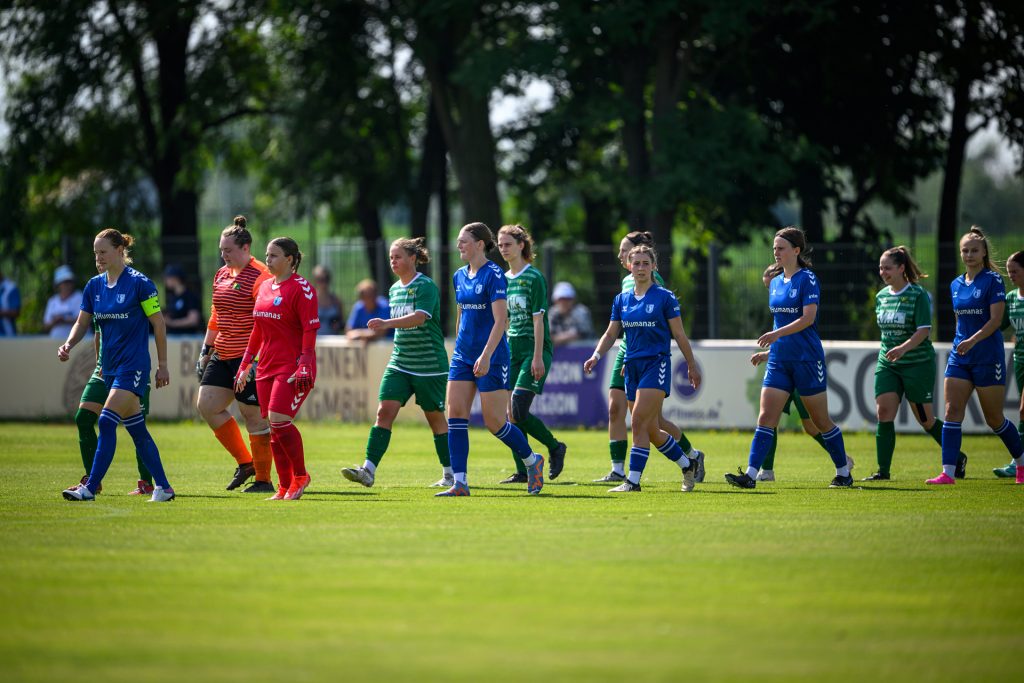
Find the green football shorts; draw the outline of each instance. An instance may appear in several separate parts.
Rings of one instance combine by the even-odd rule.
[[[387,366],[381,380],[378,397],[379,401],[398,401],[403,407],[410,397],[415,395],[417,405],[427,412],[432,411],[444,412],[448,374],[423,376],[412,374]]]
[[[901,397],[905,395],[908,401],[912,403],[932,403],[936,372],[936,363],[934,357],[928,360],[908,365],[896,365],[881,361],[877,364],[875,374],[875,397],[892,392]]]

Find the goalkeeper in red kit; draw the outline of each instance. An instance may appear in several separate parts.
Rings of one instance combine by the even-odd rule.
[[[311,481],[305,466],[302,436],[292,422],[300,407],[312,390],[316,375],[315,341],[319,323],[316,291],[309,282],[296,273],[303,256],[293,238],[281,237],[270,240],[266,252],[266,266],[273,278],[266,280],[260,285],[253,310],[254,326],[235,379],[236,392],[244,387],[254,357],[258,359],[256,374],[256,388],[263,417],[269,418],[271,429],[271,449],[279,480],[278,492],[267,500],[298,500]]]

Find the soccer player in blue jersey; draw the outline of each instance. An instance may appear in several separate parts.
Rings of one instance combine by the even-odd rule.
[[[69,360],[71,349],[81,341],[95,318],[101,331],[103,379],[110,391],[99,418],[99,440],[87,482],[65,489],[61,495],[68,501],[92,501],[115,453],[117,425],[123,422],[155,483],[150,502],[172,501],[176,495],[167,480],[157,448],[147,429],[140,403],[148,388],[151,363],[149,352],[149,328],[153,328],[158,358],[155,387],[160,388],[169,384],[165,321],[159,305],[157,289],[151,280],[130,266],[129,252],[134,238],[111,228],[99,232],[94,241],[94,252],[98,269],[105,271],[88,281],[84,290],[80,313],[67,340],[57,351],[61,362]]]
[[[618,294],[613,304],[609,325],[590,358],[584,364],[584,371],[589,374],[603,355],[610,349],[621,330],[625,331],[627,350],[625,356],[625,393],[631,412],[633,443],[630,453],[629,471],[624,481],[610,492],[626,492],[641,491],[640,480],[648,459],[652,442],[669,460],[677,463],[683,472],[682,491],[688,492],[694,489],[698,460],[686,456],[678,442],[660,427],[661,406],[670,392],[672,372],[671,367],[670,342],[674,339],[687,362],[689,380],[695,388],[700,386],[701,376],[680,316],[680,306],[673,293],[655,283],[656,253],[651,245],[641,245],[630,250],[627,259],[634,281],[633,289]]]
[[[475,222],[464,226],[458,235],[457,246],[461,259],[468,263],[453,275],[458,314],[457,335],[449,370],[447,390],[449,451],[455,479],[454,485],[436,496],[468,496],[467,467],[469,449],[468,424],[471,406],[476,393],[480,392],[482,414],[486,427],[519,457],[527,467],[527,489],[529,494],[538,494],[542,490],[544,458],[533,452],[520,429],[508,421],[506,411],[509,399],[510,371],[510,352],[505,333],[508,317],[507,302],[507,281],[501,268],[487,258],[487,253],[495,247],[495,239],[490,229],[483,223]]]
[[[808,413],[798,393],[794,389],[783,409],[783,413],[789,415],[792,407],[796,409],[805,433],[810,436],[828,453],[828,448],[818,429]],[[774,469],[774,465],[777,446],[777,432],[768,452],[755,478],[758,481],[774,482],[776,479]],[[773,263],[764,270],[762,280],[766,289],[770,289],[771,281],[782,272],[782,268],[777,263]],[[770,351],[762,351],[753,354],[750,358],[751,364],[756,367],[762,363],[768,363]],[[849,466],[852,472],[853,466],[852,457],[847,456]]]
[[[1004,284],[992,261],[989,243],[983,231],[975,225],[960,240],[960,255],[967,271],[955,279],[950,286],[957,324],[951,352],[948,358],[944,378],[945,418],[942,430],[942,473],[925,483],[936,485],[955,485],[955,471],[962,440],[961,424],[971,392],[976,392],[987,424],[1000,437],[1017,466],[1016,484],[1024,483],[1021,472],[1024,461],[1021,436],[1003,413],[1006,373],[1001,327],[1006,299]]]
[[[826,369],[823,348],[815,325],[821,291],[816,276],[810,269],[809,249],[803,230],[792,226],[777,231],[773,243],[774,259],[783,269],[771,282],[769,292],[769,306],[774,318],[773,330],[762,335],[757,341],[760,347],[769,349],[767,368],[762,387],[758,424],[752,442],[746,471],[725,475],[726,481],[734,486],[750,489],[756,488],[756,476],[776,437],[776,429],[784,407],[794,389],[798,391],[811,418],[820,431],[837,472],[829,486],[836,488],[853,486],[843,438],[838,426],[833,423],[828,412],[826,392]]]
[[[627,405],[623,365],[625,360],[627,343],[623,340],[616,355],[610,374],[608,392],[608,426],[611,469],[609,473],[600,478],[593,480],[594,483],[621,483],[626,478],[625,465],[628,447],[626,419]],[[696,458],[698,462],[697,468],[696,483],[701,483],[704,478],[704,454],[693,447],[686,435],[680,428],[662,415],[659,419],[661,429],[671,435],[680,445],[688,458]],[[617,257],[623,268],[629,271],[628,254],[634,247],[644,245],[654,246],[654,237],[651,232],[637,230],[629,233],[621,240]],[[633,276],[628,274],[622,279],[620,292],[633,291]],[[664,287],[664,280],[656,269],[653,276],[654,283]]]

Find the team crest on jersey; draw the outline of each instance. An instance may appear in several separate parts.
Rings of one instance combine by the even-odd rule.
[[[647,304],[645,309],[647,314],[651,314],[652,313],[654,309],[654,305],[652,304]]]
[[[483,285],[481,284],[476,284],[475,287],[475,293],[477,294],[481,294],[483,289]]]
[[[232,286],[231,288],[237,291],[241,291],[241,284],[237,282],[235,282]]]
[[[792,298],[796,298],[798,294],[797,290],[790,290],[789,293],[789,297]]]
[[[116,298],[117,302],[117,303],[122,304],[124,303],[126,295],[122,293],[123,294],[118,294]]]
[[[277,296],[273,301],[273,305],[276,306],[280,305],[280,304],[283,300],[281,296]]]
[[[982,294],[981,290],[977,289],[976,288],[973,292],[973,297],[977,299],[978,298],[980,298]]]

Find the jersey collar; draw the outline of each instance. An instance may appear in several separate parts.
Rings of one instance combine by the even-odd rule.
[[[532,264],[528,263],[517,273],[513,274],[511,270],[506,272],[506,279],[516,279],[524,273],[530,268],[532,267]]]
[[[898,291],[894,291],[891,286],[889,286],[890,294],[895,296],[903,293],[910,287],[912,283],[908,282],[905,286]]]
[[[400,279],[395,283],[398,287],[406,288],[412,285],[423,273],[417,271],[413,278],[409,282],[408,284],[403,284]]]

